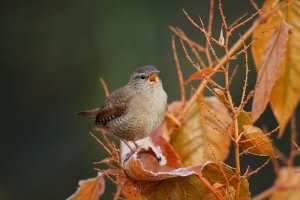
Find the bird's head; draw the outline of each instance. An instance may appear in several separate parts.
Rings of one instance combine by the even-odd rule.
[[[129,84],[139,87],[152,87],[157,85],[161,85],[161,81],[158,76],[159,71],[154,67],[149,65],[142,67],[137,69],[132,75],[129,81]]]

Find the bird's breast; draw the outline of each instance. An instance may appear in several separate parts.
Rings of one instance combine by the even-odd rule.
[[[144,133],[141,133],[147,135],[149,134],[157,128],[161,124],[164,119],[167,106],[167,96],[165,92],[162,87],[157,87],[152,89],[152,91],[142,91],[137,93],[135,97],[135,98],[132,99],[130,109],[131,107],[131,113],[134,115],[131,117],[135,118],[135,123],[138,124],[144,128]]]
[[[156,129],[157,129],[164,119],[167,105],[167,96],[165,92],[162,87],[158,87],[151,90],[138,91],[131,97],[126,110],[126,114],[111,121],[107,125],[107,129],[114,134],[118,136],[127,140],[135,140],[143,138],[147,136]]]

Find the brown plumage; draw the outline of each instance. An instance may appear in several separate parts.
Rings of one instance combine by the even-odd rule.
[[[146,66],[137,69],[131,77],[127,85],[116,90],[108,97],[102,107],[90,110],[78,112],[77,114],[91,117],[95,120],[95,124],[100,126],[117,136],[127,144],[127,141],[135,141],[143,138],[147,136],[159,126],[163,120],[165,115],[167,103],[167,95],[163,89],[161,81],[157,75],[159,72],[154,66]]]

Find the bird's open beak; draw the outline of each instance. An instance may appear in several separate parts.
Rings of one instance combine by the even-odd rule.
[[[148,79],[151,83],[152,82],[157,81],[157,77],[158,77],[157,73],[152,73]]]

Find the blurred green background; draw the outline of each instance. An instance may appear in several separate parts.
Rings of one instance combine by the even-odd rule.
[[[171,34],[168,25],[178,25],[189,35],[197,41],[203,42],[203,38],[187,21],[182,12],[183,7],[196,19],[199,14],[206,23],[209,12],[209,1],[170,1],[97,1],[93,0],[41,1],[33,0],[23,1],[5,0],[0,3],[0,19],[1,33],[0,40],[1,52],[0,56],[1,68],[1,113],[0,168],[0,199],[64,199],[74,193],[80,180],[96,176],[92,162],[98,161],[105,156],[103,149],[87,134],[93,127],[92,121],[71,114],[79,110],[101,106],[105,98],[98,78],[103,77],[111,91],[127,83],[130,74],[138,67],[148,64],[156,66],[161,72],[160,76],[164,82],[164,87],[168,94],[170,102],[179,98],[179,90],[175,66],[171,48]],[[224,9],[228,20],[232,21],[246,12],[255,12],[249,1],[224,1]],[[260,172],[265,174],[265,178],[261,179],[261,175],[254,175],[250,180],[252,193],[255,194],[272,183],[274,175],[270,164]],[[254,168],[263,162],[264,158],[247,156],[243,160],[245,168],[249,163]],[[265,124],[270,128],[277,126],[269,109],[264,116],[265,121],[258,124]],[[185,77],[194,71],[181,55],[181,61]],[[243,75],[238,75],[236,81],[236,98],[239,98]],[[108,183],[104,199],[110,199],[115,188]],[[217,38],[221,27],[219,18],[215,18],[214,34]],[[254,85],[255,77],[253,63],[251,63],[250,88]],[[241,34],[250,24],[236,31]],[[288,143],[288,138],[284,137],[283,142]],[[228,163],[233,163],[232,158],[228,158]]]

